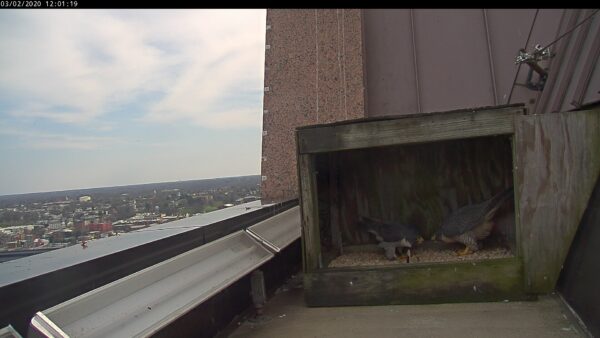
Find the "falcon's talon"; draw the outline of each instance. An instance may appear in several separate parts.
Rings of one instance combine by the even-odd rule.
[[[472,251],[467,247],[466,246],[464,250],[457,251],[457,255],[460,256],[464,256],[474,253],[474,251]]]

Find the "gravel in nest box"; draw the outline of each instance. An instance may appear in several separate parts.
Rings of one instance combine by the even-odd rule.
[[[514,256],[508,248],[497,247],[495,248],[483,249],[471,254],[464,256],[458,256],[455,250],[446,249],[442,250],[428,249],[422,249],[416,248],[412,250],[411,263],[406,263],[406,258],[402,259],[398,258],[392,261],[388,260],[385,256],[383,252],[379,253],[369,252],[357,252],[349,253],[339,256],[330,263],[328,267],[344,267],[363,266],[386,265],[397,265],[417,263],[438,262],[454,262],[478,260],[504,258]]]

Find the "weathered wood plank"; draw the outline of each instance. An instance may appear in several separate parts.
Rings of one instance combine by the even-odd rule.
[[[520,116],[516,119],[515,136],[515,146],[517,155],[516,173],[518,201],[520,210],[521,242],[525,269],[526,285],[531,292],[545,293],[553,290],[572,241],[600,171],[600,110]]]
[[[305,299],[308,306],[378,305],[401,304],[418,304],[433,303],[514,300],[521,300],[529,297],[524,293],[522,262],[517,258],[507,258],[487,261],[434,264],[415,264],[414,266],[386,268],[342,269],[329,269],[305,274],[304,279]]]
[[[522,114],[525,109],[516,107],[476,111],[469,111],[451,112],[443,114],[427,115],[385,120],[368,121],[339,125],[326,126],[298,130],[298,145],[299,153],[303,154],[355,149],[401,144],[415,143],[474,137],[491,135],[510,134],[514,132],[514,116]]]
[[[519,179],[516,173],[517,169],[517,155],[516,138],[514,134],[511,138],[512,158],[512,163],[514,195],[514,217],[515,225],[513,229],[512,240],[513,238],[513,247],[511,248],[517,257],[522,257],[522,240],[521,236],[523,232],[522,233],[522,228],[520,212],[520,196],[518,192],[518,187],[522,184]]]
[[[340,230],[339,216],[340,212],[339,205],[339,192],[338,170],[339,170],[338,153],[334,152],[329,154],[329,190],[330,218],[332,245],[339,255],[343,254],[342,238]]]
[[[314,156],[310,155],[298,155],[298,166],[300,186],[301,223],[302,229],[303,259],[304,271],[312,271],[320,267],[320,256],[321,249],[319,227],[319,221],[317,195],[315,164]]]

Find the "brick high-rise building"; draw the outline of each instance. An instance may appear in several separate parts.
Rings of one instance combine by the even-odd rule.
[[[362,10],[341,10],[268,10],[267,17],[265,60],[265,85],[264,101],[262,159],[262,200],[266,202],[289,200],[298,196],[297,184],[295,139],[294,129],[299,126],[363,117],[365,109],[365,90],[363,78],[363,57]]]

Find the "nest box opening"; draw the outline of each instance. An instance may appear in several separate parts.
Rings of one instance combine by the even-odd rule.
[[[498,135],[411,144],[405,144],[319,153],[315,155],[316,187],[321,260],[321,268],[338,268],[363,266],[465,261],[512,257],[516,255],[517,247],[514,196],[510,191],[491,218],[492,225],[490,234],[477,242],[478,250],[463,256],[457,253],[466,246],[459,243],[447,243],[432,239],[443,223],[454,212],[463,207],[484,202],[513,186],[513,151],[511,135]],[[365,225],[365,220],[380,229],[395,231],[396,227],[411,227],[423,241],[418,243],[412,238],[411,249],[399,244],[396,251],[382,245],[380,235]]]

